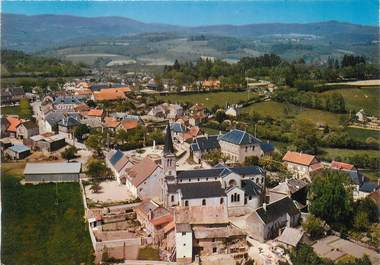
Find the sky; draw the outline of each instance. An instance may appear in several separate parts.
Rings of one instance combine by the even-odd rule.
[[[61,14],[92,17],[105,16],[120,16],[150,23],[160,23],[189,26],[224,24],[232,24],[236,25],[260,23],[306,23],[332,20],[367,25],[378,25],[379,17],[379,0],[290,0],[218,1],[196,1],[191,1],[2,1],[2,12],[31,15],[42,14]]]

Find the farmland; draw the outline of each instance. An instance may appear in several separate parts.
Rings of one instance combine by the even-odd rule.
[[[18,163],[2,163],[2,208],[3,212],[2,219],[3,228],[2,239],[2,263],[7,264],[76,264],[93,264],[93,252],[88,231],[83,219],[83,208],[79,185],[75,183],[50,184],[32,185],[21,185],[19,181],[25,165],[22,161]]]
[[[249,92],[209,92],[207,93],[201,93],[185,95],[175,94],[157,96],[158,99],[163,100],[167,102],[178,103],[182,103],[189,102],[193,104],[197,103],[206,105],[209,109],[215,105],[224,106],[227,104],[235,104],[241,101],[246,101],[255,97],[256,97],[256,94]]]
[[[274,119],[294,119],[298,120],[301,119],[308,120],[314,123],[319,124],[326,124],[330,126],[338,126],[340,123],[340,118],[345,115],[337,114],[325,111],[318,110],[306,108],[301,108],[291,104],[287,104],[275,102],[261,102],[253,104],[248,107],[243,109],[242,112],[249,113],[253,111],[265,117],[268,116]]]
[[[379,110],[378,108],[380,100],[380,87],[367,87],[363,88],[351,88],[335,90],[330,90],[323,93],[329,93],[338,92],[344,97],[346,105],[346,109],[350,110],[355,111],[362,109],[368,114],[373,115],[379,115]]]

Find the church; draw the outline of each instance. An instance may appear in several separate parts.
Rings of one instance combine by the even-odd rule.
[[[261,168],[256,166],[244,167],[229,167],[223,164],[219,164],[212,168],[206,169],[184,170],[177,170],[176,163],[175,151],[171,135],[171,131],[168,125],[166,129],[165,142],[161,164],[164,176],[161,180],[162,194],[162,202],[165,207],[188,206],[224,206],[228,208],[239,207],[247,207],[255,209],[261,206],[265,198],[265,171]]]

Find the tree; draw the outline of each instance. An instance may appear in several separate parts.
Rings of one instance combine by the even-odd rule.
[[[308,233],[313,240],[319,239],[322,236],[324,231],[323,226],[323,222],[320,218],[313,216],[315,215],[310,214],[307,218],[302,224],[303,229]]]
[[[259,158],[256,156],[249,156],[245,158],[244,163],[245,166],[258,166],[259,164]]]
[[[20,118],[27,119],[31,119],[33,112],[28,99],[24,98],[22,98],[21,100],[20,98],[19,109],[19,114]]]
[[[310,204],[309,210],[314,215],[321,218],[330,224],[347,226],[347,220],[352,219],[353,205],[352,191],[348,187],[348,178],[346,174],[336,171],[324,170],[315,176],[314,180],[310,188],[309,198]]]
[[[87,163],[87,169],[86,173],[92,180],[93,181],[100,181],[111,175],[110,172],[111,171],[107,168],[104,160],[92,159]]]
[[[91,135],[86,139],[85,144],[89,149],[92,149],[96,152],[98,156],[101,156],[101,153],[103,145],[103,137],[100,135]]]
[[[89,127],[85,124],[82,124],[80,125],[75,129],[74,134],[75,138],[79,141],[82,141],[84,135],[89,133],[90,131]]]
[[[368,213],[367,213],[363,211],[359,211],[355,213],[354,220],[354,224],[353,224],[356,229],[360,231],[366,231],[369,226]]]
[[[61,153],[62,158],[66,159],[69,163],[70,160],[75,158],[76,156],[77,148],[75,146],[71,146],[67,148],[62,152]]]
[[[215,119],[220,123],[224,121],[227,117],[228,116],[224,113],[226,112],[222,110],[218,110],[215,115]]]

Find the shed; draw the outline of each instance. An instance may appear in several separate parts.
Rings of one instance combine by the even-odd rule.
[[[81,170],[81,163],[74,163],[60,162],[58,163],[27,163],[24,172],[26,182],[72,182],[79,181]]]
[[[5,150],[5,153],[12,159],[23,159],[30,155],[30,148],[24,145],[20,144],[18,145],[14,145]]]

